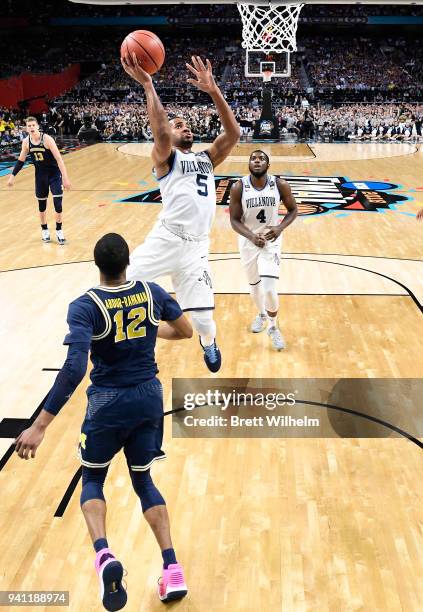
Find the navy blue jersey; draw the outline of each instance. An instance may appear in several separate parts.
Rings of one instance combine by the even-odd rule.
[[[123,387],[136,385],[144,381],[154,378],[158,371],[155,359],[155,346],[159,320],[171,321],[180,317],[183,313],[177,302],[157,284],[137,281],[129,281],[118,287],[97,286],[72,302],[69,307],[67,320],[70,332],[65,337],[64,344],[81,343],[90,343],[93,368],[90,376],[93,384],[106,387]]]
[[[44,134],[41,134],[39,144],[35,144],[31,142],[31,138],[29,135],[28,139],[29,153],[34,164],[36,173],[45,172],[49,172],[53,170],[59,171],[58,164],[52,153],[50,149],[47,149],[44,143]]]

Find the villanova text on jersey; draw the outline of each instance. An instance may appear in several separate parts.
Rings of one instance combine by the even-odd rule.
[[[159,218],[167,228],[179,234],[183,233],[202,240],[207,240],[214,216],[216,207],[216,191],[213,165],[208,153],[204,151],[196,153],[192,152],[184,153],[179,150],[175,149],[169,162],[169,172],[158,179],[162,198],[162,209]]]
[[[247,208],[262,207],[273,206],[279,206],[279,201],[277,202],[275,196],[258,196],[256,197],[250,197],[245,200]]]
[[[181,160],[181,166],[183,174],[192,173],[209,174],[213,174],[213,164],[209,161],[202,161],[197,159],[194,161],[189,160],[187,161]]]

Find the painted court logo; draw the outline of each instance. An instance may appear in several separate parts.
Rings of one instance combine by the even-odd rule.
[[[330,177],[294,176],[278,175],[288,182],[297,201],[300,216],[322,215],[331,212],[351,211],[364,212],[383,212],[388,209],[395,210],[396,206],[410,200],[408,196],[397,193],[400,186],[392,183],[356,180],[351,180],[344,177]],[[239,178],[232,176],[215,176],[217,200],[217,205],[229,206],[229,197],[231,186]],[[157,188],[122,200],[126,202],[157,204],[161,203],[160,192]],[[283,205],[279,211],[282,216],[287,212]]]

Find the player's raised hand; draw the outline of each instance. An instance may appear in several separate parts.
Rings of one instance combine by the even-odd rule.
[[[280,225],[276,225],[278,226],[268,226],[265,228],[269,231],[267,231],[264,236],[265,236],[266,240],[273,242],[280,236],[281,232]]]
[[[34,458],[37,450],[43,439],[46,431],[42,428],[38,427],[33,424],[32,426],[22,432],[15,440],[15,450],[18,454],[20,458],[25,459]]]
[[[13,174],[11,174],[7,182],[7,186],[10,187],[10,188],[14,186],[14,182],[15,178]]]
[[[194,78],[187,79],[187,82],[195,86],[200,90],[210,94],[217,90],[217,86],[212,73],[212,66],[209,60],[207,58],[204,63],[200,56],[192,56],[192,65],[185,63],[189,71],[196,77]]]
[[[132,56],[127,55],[123,58],[121,58],[121,62],[122,66],[127,74],[128,74],[135,80],[145,87],[152,83],[151,76],[143,69],[138,61],[136,54],[132,52]]]

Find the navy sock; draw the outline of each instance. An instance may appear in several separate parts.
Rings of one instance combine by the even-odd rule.
[[[56,231],[58,231],[62,229],[62,222],[58,223],[60,222],[56,222]]]
[[[100,538],[96,540],[93,545],[96,553],[105,548],[108,548],[108,543],[106,538]]]
[[[48,225],[46,224],[41,224],[41,226],[42,230],[46,230],[48,229]]]
[[[170,564],[176,564],[177,562],[174,549],[172,548],[162,550],[163,564],[164,569],[167,569]]]

